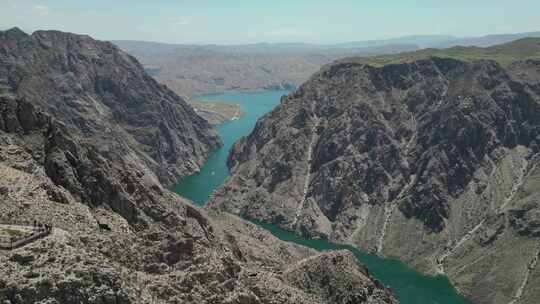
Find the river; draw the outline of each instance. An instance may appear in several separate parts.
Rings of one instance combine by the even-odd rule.
[[[401,304],[473,304],[458,294],[446,277],[439,276],[435,277],[426,276],[416,271],[399,261],[390,259],[385,259],[378,256],[365,253],[351,246],[334,244],[324,240],[315,240],[298,238],[293,234],[266,223],[253,222],[268,230],[275,236],[284,241],[292,242],[312,248],[319,251],[346,249],[350,250],[358,259],[362,263],[366,265],[372,275],[394,291]],[[263,92],[240,93],[228,93],[199,96],[198,99],[205,101],[239,103],[246,115],[238,119],[217,126],[217,130],[224,143],[223,147],[213,152],[199,173],[190,176],[183,179],[172,188],[173,191],[201,205],[205,203],[213,191],[223,183],[230,174],[226,164],[228,153],[234,142],[243,136],[247,136],[253,128],[258,118],[270,111],[279,104],[281,96],[290,93],[287,91],[261,91]]]

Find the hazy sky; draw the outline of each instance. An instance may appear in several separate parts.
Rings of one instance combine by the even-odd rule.
[[[465,36],[532,31],[540,30],[540,0],[534,0],[83,0],[0,0],[0,29],[17,26],[29,32],[39,29],[53,29],[88,34],[99,39],[110,40],[119,39],[146,40],[177,43],[240,43],[265,42],[306,42],[325,43],[390,38],[408,35],[431,34],[443,34]]]

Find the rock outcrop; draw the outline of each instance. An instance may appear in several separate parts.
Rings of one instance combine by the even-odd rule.
[[[140,64],[133,58],[110,43],[97,41],[86,36],[72,35],[54,31],[38,31],[29,36],[16,28],[2,33],[0,37],[1,49],[0,84],[4,94],[11,94],[18,100],[40,108],[62,123],[80,139],[95,146],[100,154],[107,155],[109,159],[127,157],[145,164],[166,184],[174,183],[178,177],[188,175],[199,169],[211,149],[217,148],[220,142],[215,131],[188,106],[185,101],[146,74]],[[14,125],[7,121],[5,127],[12,131],[24,126]],[[27,117],[21,112],[21,117]]]
[[[351,287],[345,295],[330,295],[306,287],[321,284],[306,275],[305,282],[291,279],[285,275],[290,268],[306,259],[326,260],[326,256],[306,248],[281,242],[269,233],[232,215],[204,211],[168,191],[164,186],[198,169],[211,149],[220,145],[215,132],[179,97],[147,76],[135,59],[108,43],[96,41],[89,37],[52,31],[28,35],[17,29],[0,32],[0,228],[22,226],[27,231],[35,221],[53,225],[51,233],[20,248],[0,251],[0,303],[328,303],[332,301],[351,303],[397,303],[390,293],[380,286],[343,252],[333,253],[341,262],[329,271],[329,278],[338,290]],[[339,267],[351,270],[346,278],[337,277]],[[356,301],[348,300],[368,290],[368,298]]]
[[[235,144],[228,161],[233,177],[211,198],[210,207],[273,223],[302,235],[329,237],[332,241],[351,244],[390,257],[398,257],[423,272],[447,274],[458,288],[477,303],[508,303],[517,299],[524,303],[535,303],[540,300],[538,259],[538,195],[540,124],[540,61],[531,59],[504,66],[489,60],[468,61],[432,57],[419,60],[376,67],[345,60],[326,66],[296,91],[283,100],[276,109],[259,120],[253,132]]]

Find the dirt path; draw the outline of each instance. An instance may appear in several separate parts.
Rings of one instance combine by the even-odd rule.
[[[385,215],[383,225],[381,229],[381,233],[377,242],[376,249],[376,253],[378,254],[382,253],[384,241],[391,218],[399,202],[412,187],[415,183],[417,178],[416,175],[411,175],[409,178],[409,183],[404,186],[394,201],[385,203]]]
[[[532,173],[536,169],[537,163],[536,163],[528,170],[529,163],[525,158],[521,162],[521,166],[518,172],[517,179],[513,184],[510,192],[505,199],[503,204],[495,210],[495,214],[501,214],[507,206],[514,198],[518,191],[520,187],[522,187],[525,181],[528,174]],[[466,233],[460,240],[451,247],[444,251],[437,259],[437,272],[441,274],[445,274],[444,265],[445,260],[450,256],[455,253],[455,251],[472,238],[477,231],[482,227],[487,220],[488,216],[486,216],[482,221],[473,228]],[[490,178],[496,173],[495,167],[491,173]],[[533,159],[537,156],[535,155]]]
[[[459,248],[474,236],[474,235],[484,224],[487,219],[485,217],[481,222],[472,229],[467,232],[460,240],[451,247],[441,254],[441,255],[437,260],[438,267],[437,271],[440,275],[445,273],[444,266],[444,261],[450,256]]]
[[[14,250],[23,247],[45,238],[49,238],[57,242],[66,242],[68,237],[69,233],[59,228],[53,228],[49,234],[44,234],[28,243],[23,243],[25,245],[17,246],[11,250]],[[28,236],[22,239],[29,239],[36,236],[35,235],[31,236],[32,231],[34,231],[34,227],[30,226],[14,225],[6,225],[0,224],[0,229],[6,229],[17,230],[29,234]],[[9,245],[8,243],[3,245]]]
[[[538,247],[535,253],[528,266],[527,270],[525,274],[522,282],[520,286],[517,290],[512,301],[508,303],[510,304],[517,304],[520,300],[523,294],[528,283],[530,277],[530,273],[534,270],[538,263],[538,261],[540,257],[540,242],[537,247]]]
[[[528,161],[525,159],[523,159],[517,180],[517,182],[513,184],[510,194],[506,197],[504,203],[497,209],[497,213],[501,213],[506,207],[513,199],[518,191],[518,190],[523,184],[525,180],[525,178],[527,174]],[[532,167],[530,171],[531,172],[533,171],[535,166]]]
[[[380,236],[377,242],[376,253],[379,254],[382,252],[384,239],[386,234],[388,225],[395,209],[397,205],[398,204],[392,203],[388,203],[385,207],[384,220]]]
[[[313,119],[315,121],[311,129],[311,138],[309,146],[308,145],[306,164],[306,171],[302,197],[301,201],[298,203],[295,214],[295,217],[292,224],[292,227],[295,228],[299,219],[302,214],[307,197],[309,186],[311,179],[311,170],[313,154],[313,149],[317,139],[318,135],[317,130],[320,124],[320,119],[314,114]],[[314,113],[314,105],[312,107],[312,112]]]

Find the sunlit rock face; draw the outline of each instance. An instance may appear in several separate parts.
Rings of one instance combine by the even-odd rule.
[[[505,67],[491,60],[467,61],[439,58],[428,58],[409,62],[375,67],[345,60],[326,66],[295,92],[284,99],[274,111],[260,119],[252,133],[235,144],[229,158],[232,177],[213,197],[210,207],[273,223],[303,235],[328,237],[333,241],[349,243],[386,256],[401,258],[416,268],[428,273],[447,273],[459,289],[479,303],[508,303],[518,294],[521,285],[534,286],[540,281],[538,270],[531,266],[538,252],[537,213],[540,207],[538,203],[537,169],[540,135],[540,61],[532,60],[517,62]],[[540,290],[533,287],[523,289],[520,299],[540,299]]]
[[[32,231],[34,223],[52,225],[52,233],[13,250],[0,250],[0,303],[237,303],[397,303],[390,291],[381,286],[346,252],[320,254],[307,248],[281,242],[269,233],[232,215],[215,212],[207,213],[168,191],[165,186],[198,169],[210,151],[221,143],[213,129],[179,97],[147,76],[136,60],[109,43],[96,41],[89,37],[52,31],[36,32],[30,36],[17,29],[0,32],[0,241],[4,245],[4,236],[23,238]],[[332,287],[345,292],[341,294],[328,294],[319,280],[312,280],[303,266],[307,262],[326,270]],[[327,265],[327,259],[336,259],[336,264]],[[339,275],[345,268],[348,276]],[[296,273],[294,279],[285,274]]]

